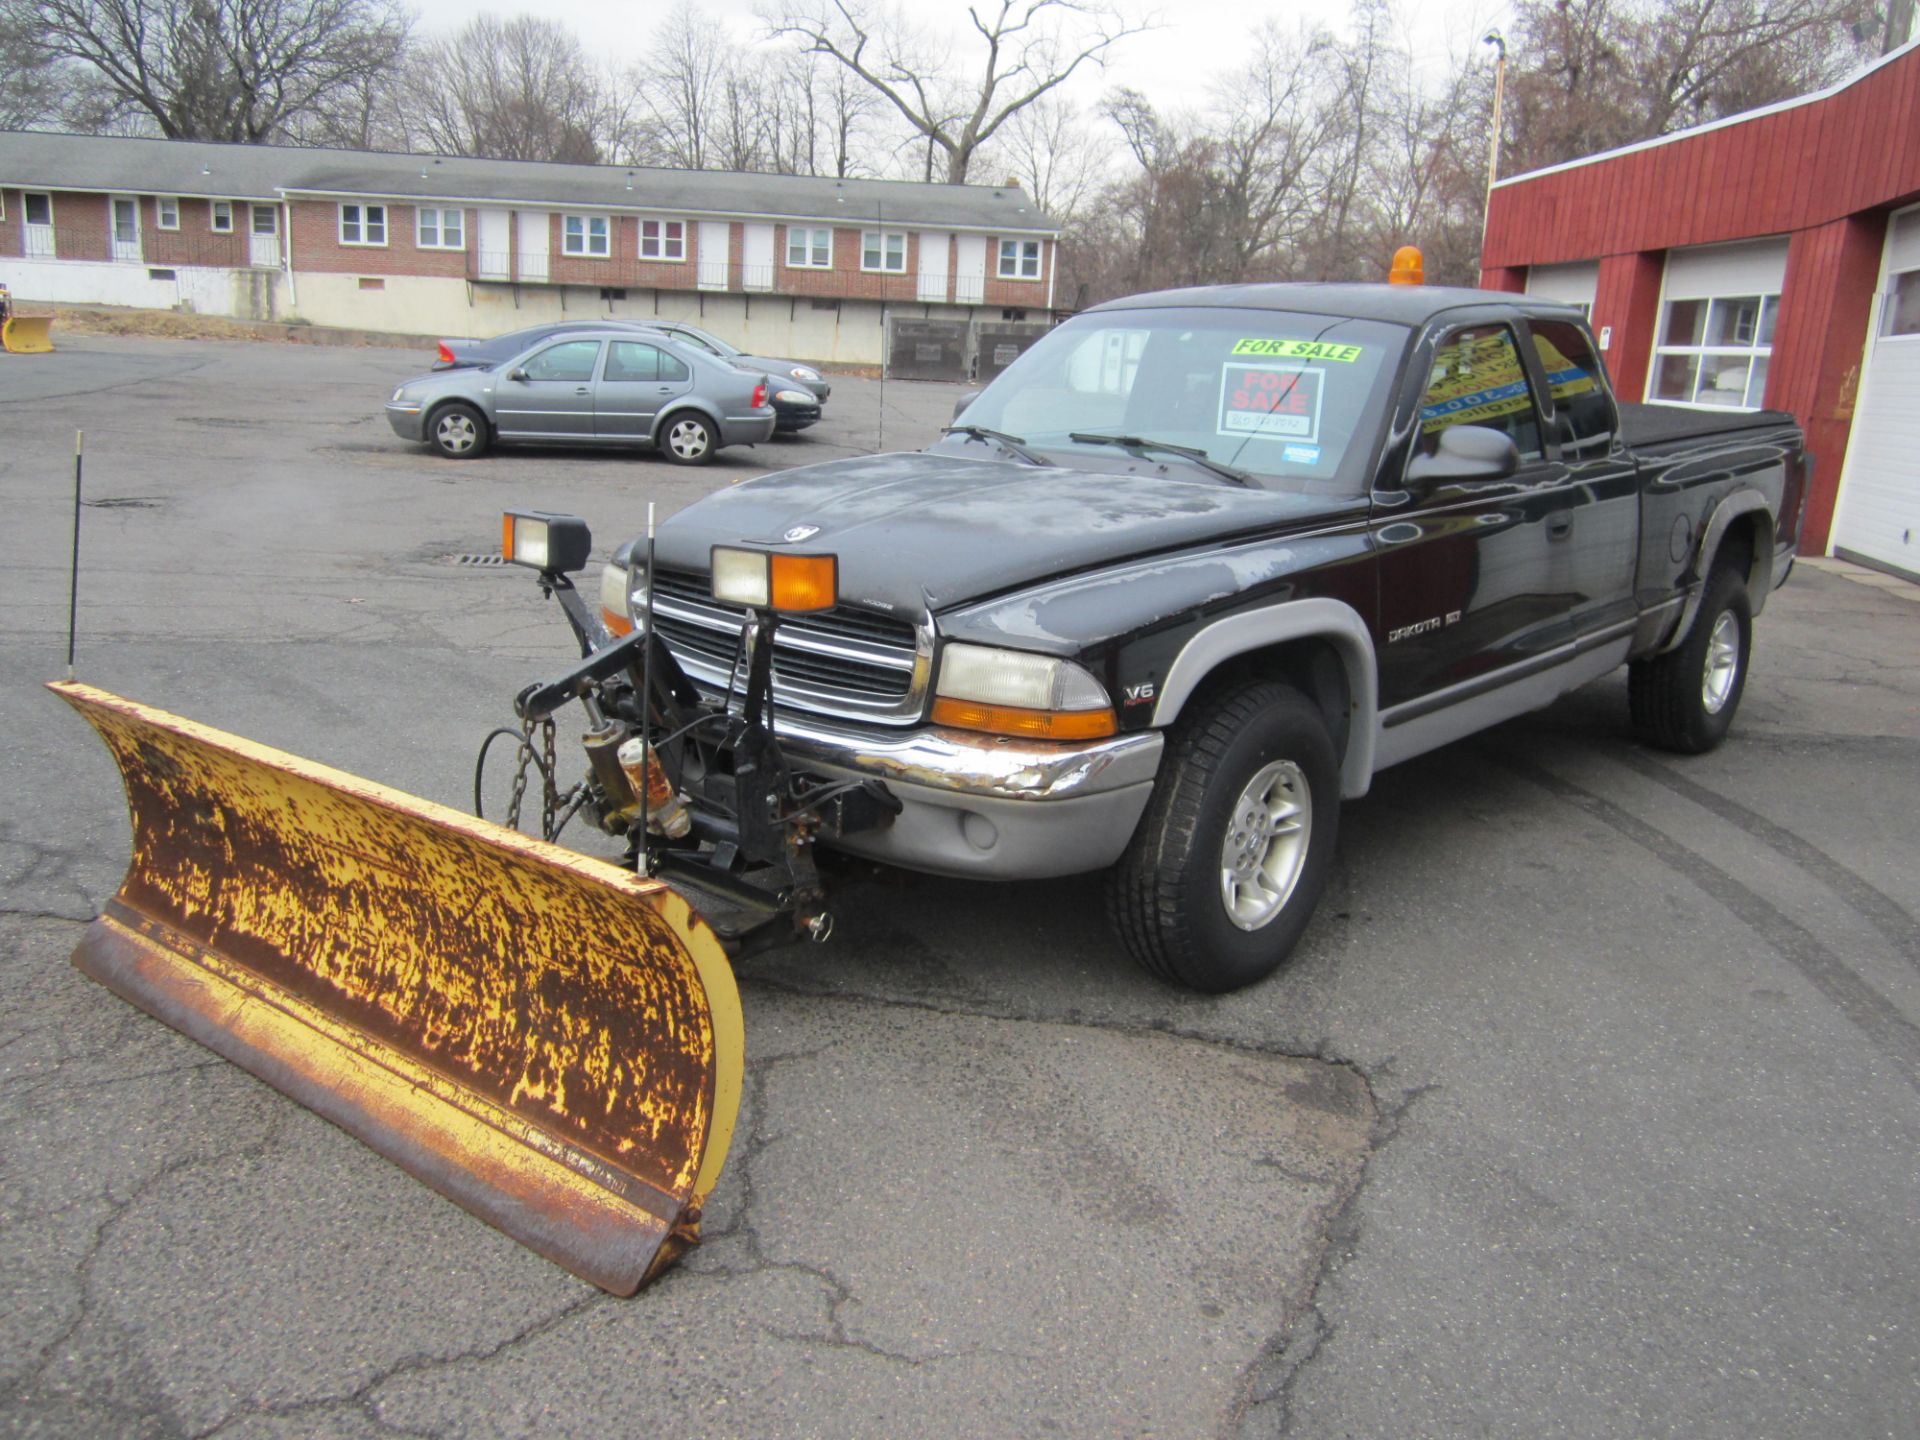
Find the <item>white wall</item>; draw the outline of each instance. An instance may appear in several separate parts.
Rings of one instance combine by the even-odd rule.
[[[152,309],[185,309],[195,313],[245,319],[278,319],[286,317],[286,277],[279,271],[197,267],[163,267],[117,262],[8,259],[5,267],[16,301],[112,305]],[[172,268],[173,279],[156,279],[150,271]]]

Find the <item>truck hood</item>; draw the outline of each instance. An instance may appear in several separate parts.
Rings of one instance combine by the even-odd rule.
[[[841,599],[914,617],[1124,560],[1203,544],[1284,534],[1351,512],[1360,501],[1245,489],[1202,477],[1191,479],[1146,466],[1141,473],[1083,471],[932,453],[896,453],[825,463],[761,477],[705,498],[661,525],[656,545],[661,568],[706,573],[712,545],[742,545],[838,556]]]

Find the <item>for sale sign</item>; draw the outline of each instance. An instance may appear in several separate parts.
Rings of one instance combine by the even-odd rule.
[[[1257,364],[1227,363],[1223,370],[1217,433],[1235,438],[1266,437],[1311,443],[1318,439],[1324,369],[1283,362]]]

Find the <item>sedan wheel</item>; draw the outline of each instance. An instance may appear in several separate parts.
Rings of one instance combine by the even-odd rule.
[[[463,404],[451,404],[434,413],[427,431],[431,444],[441,455],[455,459],[469,459],[477,456],[486,449],[488,434],[484,419],[472,408]]]
[[[697,416],[684,415],[671,419],[662,438],[664,453],[668,459],[678,464],[695,465],[707,463],[711,459],[714,449],[712,429],[708,422]]]

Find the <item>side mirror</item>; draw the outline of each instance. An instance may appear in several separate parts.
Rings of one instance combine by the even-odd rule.
[[[1505,432],[1482,426],[1461,424],[1448,427],[1439,433],[1437,447],[1433,453],[1416,455],[1407,466],[1406,481],[1409,489],[1426,490],[1439,483],[1504,479],[1517,473],[1520,465],[1519,451],[1512,437]]]
[[[951,418],[957,420],[968,407],[979,397],[980,391],[976,390],[964,393],[955,402]]]
[[[512,381],[526,382],[529,378],[528,373],[524,367],[517,367],[510,371],[507,378]]]

